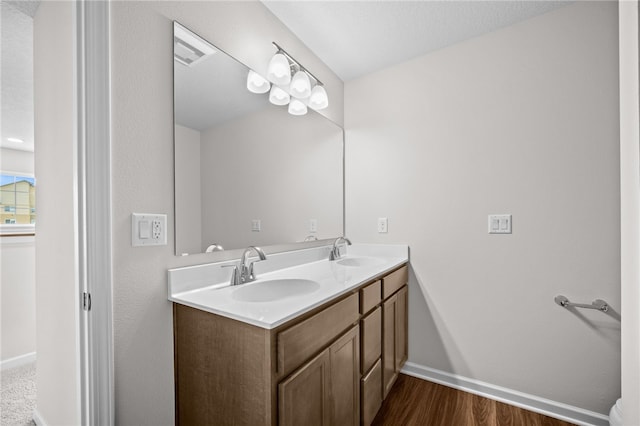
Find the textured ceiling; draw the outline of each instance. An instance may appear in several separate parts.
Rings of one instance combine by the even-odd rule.
[[[264,4],[344,81],[387,67],[453,44],[527,19],[571,3],[555,1],[402,1],[398,0],[376,1],[273,1],[263,0]]]
[[[33,103],[33,18],[21,9],[16,9],[13,4],[22,2],[10,2],[2,1],[0,5],[1,21],[1,79],[0,83],[1,91],[1,124],[2,128],[0,146],[8,148],[33,151],[34,120]],[[25,141],[22,143],[8,142],[6,138],[18,138]],[[32,5],[36,2],[25,2],[23,6]]]

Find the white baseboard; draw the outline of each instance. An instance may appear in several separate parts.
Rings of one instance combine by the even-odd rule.
[[[605,415],[547,399],[491,384],[413,363],[407,362],[401,372],[405,374],[471,393],[555,418],[584,426],[609,426],[609,417]]]
[[[34,409],[33,416],[32,418],[36,426],[47,426],[47,425],[42,418],[37,409]]]
[[[36,361],[36,352],[32,352],[23,355],[4,360],[0,362],[0,370],[2,371],[13,368],[28,364]]]

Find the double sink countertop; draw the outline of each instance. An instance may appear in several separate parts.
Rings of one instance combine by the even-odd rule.
[[[354,244],[342,249],[342,258],[334,261],[328,261],[331,246],[326,246],[268,255],[267,260],[254,263],[256,281],[235,286],[230,286],[231,269],[222,266],[238,264],[237,260],[172,269],[168,271],[168,292],[170,301],[234,319],[268,329],[272,329],[365,283],[396,268],[409,261],[407,245]]]

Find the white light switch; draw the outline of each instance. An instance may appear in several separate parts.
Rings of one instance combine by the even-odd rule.
[[[163,245],[167,245],[167,216],[164,214],[148,214],[132,213],[132,246],[140,246]]]
[[[388,231],[388,219],[386,218],[378,218],[378,233],[387,233]]]
[[[501,214],[499,215],[488,215],[488,233],[493,234],[512,234],[512,215],[508,214]]]
[[[252,222],[252,229],[251,227],[252,232],[260,232],[261,230],[261,220],[259,219],[253,219]]]
[[[139,238],[142,239],[147,239],[151,238],[151,223],[147,220],[141,220],[138,227],[139,233]]]
[[[309,227],[308,231],[313,233],[317,232],[317,219],[310,219],[309,222]]]

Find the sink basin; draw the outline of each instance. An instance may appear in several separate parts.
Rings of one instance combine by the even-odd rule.
[[[356,267],[367,267],[379,265],[383,263],[380,259],[369,257],[347,257],[349,258],[344,258],[336,261],[336,263],[343,266]]]
[[[275,280],[260,281],[249,285],[245,285],[233,291],[232,296],[233,299],[246,302],[266,302],[275,301],[312,293],[321,287],[319,283],[310,280],[298,279],[281,279]]]

